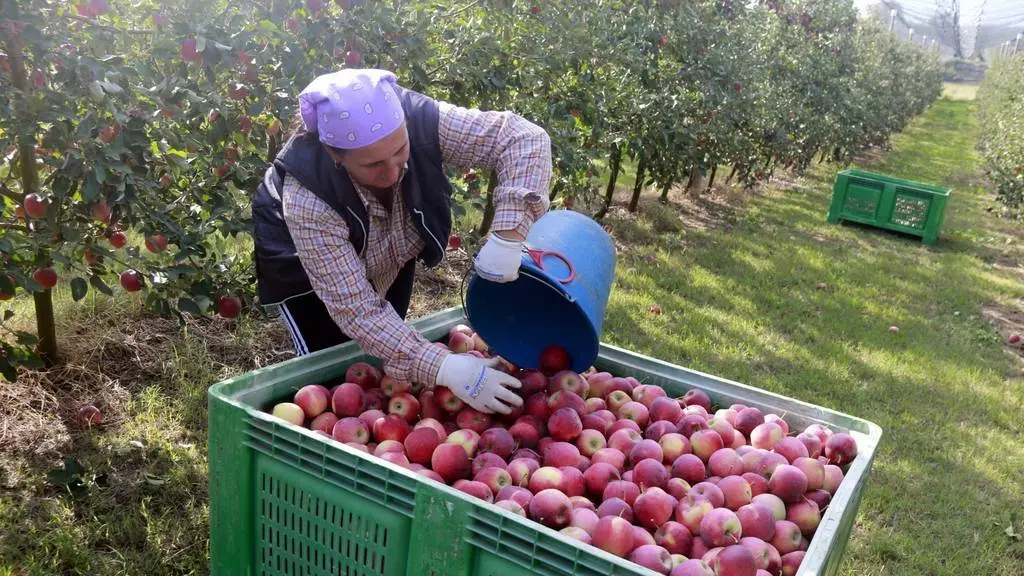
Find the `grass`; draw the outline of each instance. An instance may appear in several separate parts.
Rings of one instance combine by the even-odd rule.
[[[1018,227],[986,211],[993,201],[979,177],[974,103],[963,97],[943,99],[892,142],[895,150],[862,167],[954,187],[940,244],[928,248],[912,237],[825,221],[835,165],[818,166],[793,184],[774,186],[731,207],[715,198],[660,204],[648,193],[637,216],[615,207],[607,220],[620,247],[618,275],[605,322],[604,340],[636,351],[873,420],[885,431],[842,569],[843,574],[1021,574],[1024,544],[1006,534],[1024,532],[1018,512],[1024,507],[1022,359],[1001,344],[1020,313],[1016,303],[1022,297]],[[291,343],[277,322],[250,316],[237,322],[195,321],[183,331],[143,315],[139,298],[92,298],[73,306],[58,297],[61,341],[72,362],[62,370],[34,375],[0,392],[0,574],[208,574],[206,475],[206,388],[225,377],[289,357]],[[414,315],[456,303],[454,274],[432,274],[414,304]],[[66,457],[82,462],[86,489],[76,493],[46,480]],[[103,406],[106,422],[92,431],[74,424],[75,408],[87,400]]]
[[[820,166],[789,190],[773,189],[753,200],[731,229],[655,229],[651,214],[675,209],[649,202],[647,218],[613,220],[613,229],[625,245],[605,326],[605,340],[663,359],[872,420],[885,432],[843,568],[845,574],[1019,574],[1024,561],[1024,544],[1003,532],[1012,524],[1014,533],[1022,532],[1024,437],[1024,393],[1018,361],[1004,352],[1000,335],[981,317],[985,306],[1007,306],[1024,295],[1019,278],[991,263],[1013,255],[1005,250],[1010,230],[983,210],[991,199],[969,184],[978,172],[973,102],[944,99],[893,141],[894,151],[866,168],[955,187],[940,245],[928,249],[916,239],[863,227],[829,225],[825,220],[835,166]],[[897,336],[887,330],[892,324],[901,328]],[[656,303],[662,314],[647,312]]]

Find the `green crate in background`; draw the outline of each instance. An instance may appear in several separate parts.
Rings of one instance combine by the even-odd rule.
[[[904,180],[880,174],[851,169],[838,172],[836,177],[827,221],[834,223],[844,220],[915,235],[922,238],[923,243],[933,246],[938,240],[946,206],[951,189]]]
[[[304,384],[337,382],[351,363],[368,359],[353,342],[257,370],[219,383],[209,389],[210,572],[215,575],[490,576],[651,575],[655,573],[412,472],[270,416],[265,410],[289,398]],[[860,452],[822,518],[797,576],[837,573],[882,433],[879,427],[871,422],[603,344],[596,368],[664,387],[669,394],[679,395],[694,387],[704,390],[716,406],[739,402],[783,415],[793,429],[819,422],[854,435]],[[413,326],[431,340],[443,339],[451,326],[466,321],[461,308],[453,308],[413,322]]]

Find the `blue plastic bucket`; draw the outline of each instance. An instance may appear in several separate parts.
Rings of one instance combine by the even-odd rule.
[[[534,260],[534,256],[524,252],[518,280],[502,284],[485,280],[474,274],[468,284],[465,305],[467,319],[493,351],[520,367],[538,369],[541,350],[550,345],[562,346],[570,355],[572,369],[580,373],[589,368],[597,358],[603,321],[614,276],[616,261],[615,247],[607,232],[592,218],[570,210],[554,210],[546,213],[534,223],[526,240],[526,248],[547,252],[538,254],[540,265]],[[561,260],[561,255],[571,264],[572,269]]]

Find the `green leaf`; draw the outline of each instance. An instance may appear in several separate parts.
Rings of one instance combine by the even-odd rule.
[[[203,315],[203,312],[196,303],[195,301],[189,298],[181,297],[178,302],[178,309],[184,312],[189,312],[201,316]]]
[[[15,334],[17,343],[22,346],[31,347],[35,347],[38,343],[38,338],[33,334],[27,332],[21,331],[16,331]]]
[[[106,170],[102,164],[95,164],[93,174],[98,184],[103,184],[106,180]]]
[[[90,276],[90,284],[95,288],[105,295],[112,296],[113,294],[112,290],[105,284],[101,277],[97,275]]]
[[[74,301],[79,301],[86,296],[88,289],[88,284],[83,278],[77,277],[71,280],[71,284],[72,296]]]
[[[100,192],[100,184],[97,180],[94,173],[90,173],[87,177],[82,192],[83,199],[89,202],[95,201],[99,198]]]

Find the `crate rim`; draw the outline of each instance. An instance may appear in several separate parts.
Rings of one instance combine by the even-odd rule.
[[[481,506],[509,521],[513,521],[528,529],[538,531],[561,543],[616,565],[631,573],[639,575],[658,576],[656,572],[594,546],[564,535],[558,531],[488,503],[447,485],[319,434],[304,427],[285,422],[245,401],[243,397],[258,386],[272,386],[273,382],[261,385],[254,382],[243,392],[226,392],[230,387],[244,381],[257,380],[260,374],[282,370],[285,366],[301,362],[306,368],[303,372],[315,372],[318,366],[347,361],[366,355],[353,340],[343,344],[267,366],[223,380],[208,387],[208,394],[245,411],[250,418],[257,418],[295,432],[406,477],[476,506]],[[608,353],[628,358],[632,357],[650,364],[743,389],[747,393],[799,405],[815,412],[837,417],[863,426],[866,432],[849,430],[857,435],[858,455],[844,475],[844,480],[831,500],[846,502],[864,485],[880,444],[883,429],[875,423],[865,419],[745,384],[723,377],[688,368],[621,347],[601,342],[598,359],[606,357]],[[839,529],[844,507],[829,507],[821,516],[818,528],[796,576],[807,576],[820,568],[831,552],[825,542]],[[409,322],[417,331],[428,332],[465,320],[464,309],[457,305]],[[806,419],[826,421],[809,416],[800,415]]]
[[[878,179],[886,183],[897,184],[906,187],[926,192],[936,196],[949,197],[952,192],[952,188],[939,185],[905,179],[878,172],[854,168],[850,168],[838,171],[837,176],[847,176],[871,178]]]

